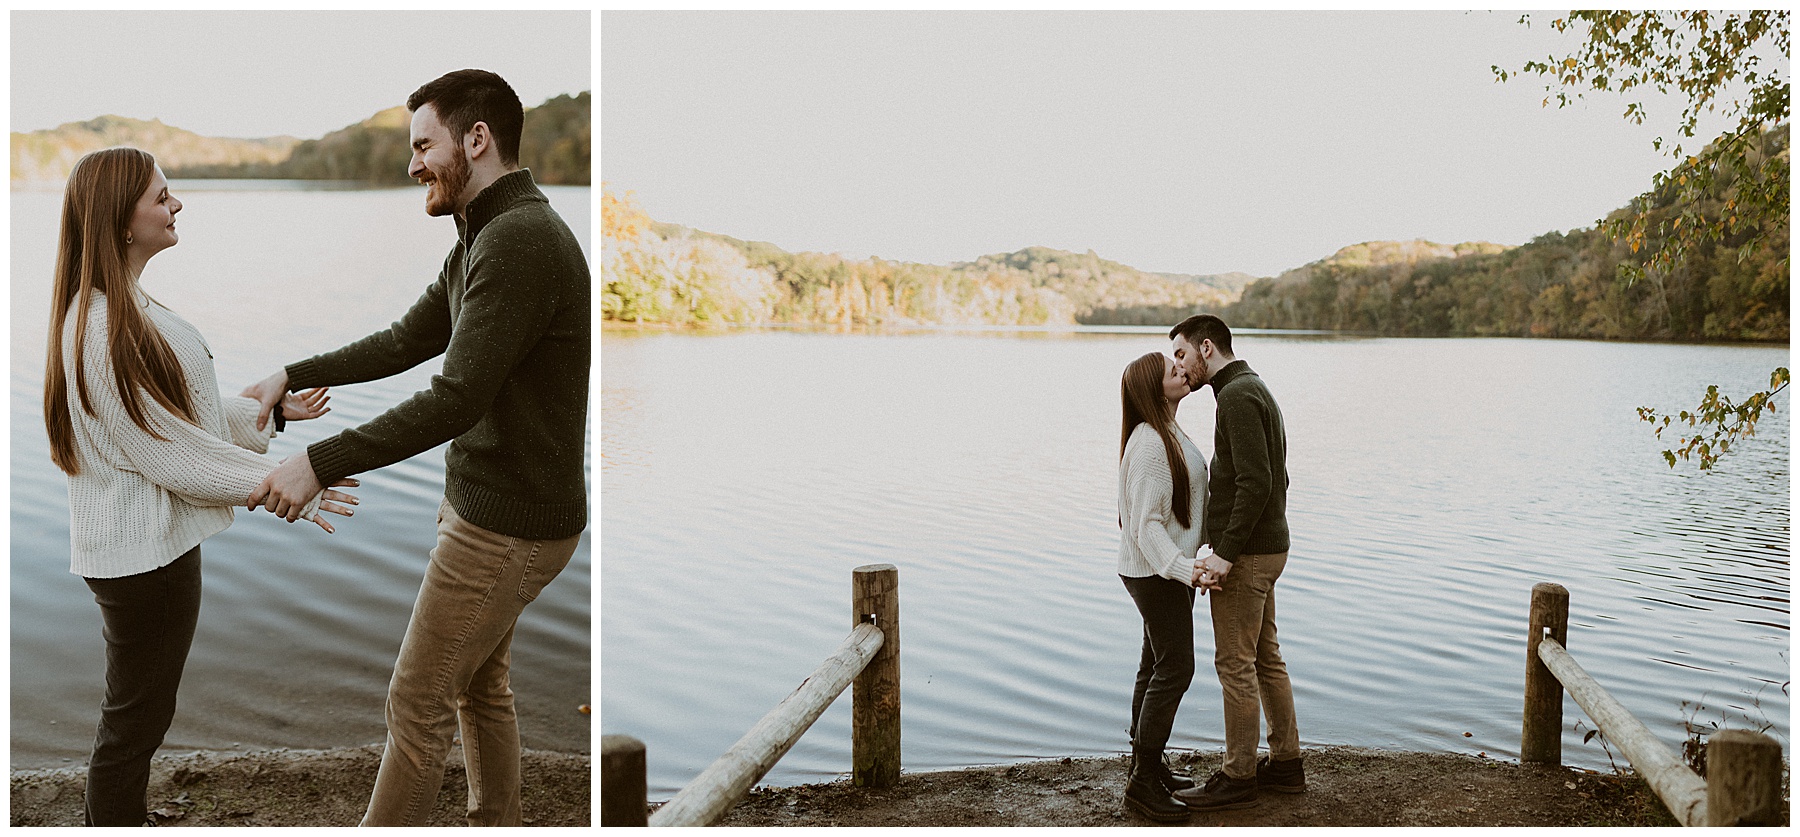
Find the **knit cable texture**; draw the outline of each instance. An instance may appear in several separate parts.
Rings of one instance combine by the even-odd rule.
[[[1160,576],[1192,586],[1197,551],[1202,539],[1205,516],[1207,469],[1204,457],[1180,429],[1176,431],[1188,464],[1190,493],[1190,526],[1182,527],[1173,513],[1174,484],[1167,455],[1158,433],[1146,422],[1133,429],[1120,464],[1119,508],[1123,523],[1117,573],[1127,577]]]
[[[171,348],[184,373],[197,422],[189,423],[143,393],[146,415],[159,440],[132,421],[118,392],[107,346],[107,297],[95,292],[89,310],[82,363],[94,415],[82,409],[74,368],[74,321],[79,309],[72,306],[65,325],[63,353],[79,474],[68,477],[72,573],[91,578],[113,578],[147,572],[167,564],[232,523],[232,506],[242,505],[278,463],[264,456],[274,429],[256,430],[257,402],[243,397],[221,398],[209,349],[200,333],[175,313],[143,297],[138,302]],[[301,517],[311,519],[323,494],[308,502]]]

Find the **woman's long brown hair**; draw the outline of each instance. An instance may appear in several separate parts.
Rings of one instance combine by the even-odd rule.
[[[132,422],[153,436],[162,439],[150,426],[143,394],[190,422],[196,420],[184,373],[165,339],[136,302],[137,279],[130,274],[125,237],[138,200],[152,181],[156,161],[147,151],[121,146],[90,153],[77,162],[66,186],[53,288],[44,391],[44,413],[53,462],[70,476],[79,472],[63,355],[64,328],[71,307],[75,308],[73,344],[74,374],[83,411],[97,416],[90,399],[83,360],[88,316],[94,290],[107,295],[107,347],[119,395]]]
[[[1183,450],[1175,434],[1175,420],[1174,411],[1163,393],[1162,378],[1166,370],[1167,357],[1158,352],[1150,352],[1133,361],[1123,373],[1121,383],[1123,417],[1122,422],[1120,454],[1121,460],[1133,431],[1139,423],[1148,423],[1161,438],[1170,467],[1174,488],[1173,509],[1177,520],[1183,528],[1190,526],[1190,481]]]

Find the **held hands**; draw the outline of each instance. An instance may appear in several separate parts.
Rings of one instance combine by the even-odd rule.
[[[283,418],[288,421],[308,420],[319,417],[331,411],[327,405],[329,401],[328,388],[321,387],[284,395],[280,402]],[[261,418],[259,414],[259,429],[262,429]]]
[[[326,489],[314,515],[311,519],[329,534],[335,534],[335,528],[321,516],[318,512],[329,512],[348,517],[354,516],[354,510],[333,501],[345,502],[357,506],[360,502],[356,496],[330,489]],[[334,487],[357,487],[361,484],[353,478],[344,478],[334,483]]]
[[[1233,565],[1218,556],[1215,551],[1196,563],[1193,584],[1203,597],[1208,591],[1222,591],[1225,579]]]
[[[307,503],[323,490],[305,451],[282,461],[251,494],[248,501],[248,508],[253,511],[259,505],[292,523],[297,519]],[[326,500],[346,500],[354,504],[358,502],[354,497],[334,491],[326,491]],[[330,508],[322,501],[319,509],[350,516],[351,511],[341,506]],[[340,486],[353,487],[359,484],[352,478],[334,483],[334,487]],[[315,521],[329,532],[335,531],[315,516]]]
[[[256,426],[259,431],[265,429],[273,409],[277,403],[283,403],[284,415],[289,408],[283,400],[287,394],[288,376],[284,368],[269,377],[244,389],[239,395],[257,400],[261,406],[258,414]],[[296,418],[294,414],[288,414],[287,418]]]

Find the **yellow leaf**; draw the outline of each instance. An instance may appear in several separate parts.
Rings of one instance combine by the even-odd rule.
[[[1576,66],[1576,60],[1572,58],[1566,58],[1564,62],[1564,67],[1568,69],[1574,69]]]
[[[1683,219],[1681,217],[1677,217],[1674,221],[1674,228],[1677,229],[1680,227]]]

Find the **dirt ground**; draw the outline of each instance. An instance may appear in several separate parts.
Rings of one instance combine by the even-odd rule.
[[[1529,766],[1458,754],[1411,753],[1327,746],[1305,751],[1308,791],[1302,794],[1264,793],[1254,808],[1191,814],[1188,826],[1673,826],[1677,824],[1643,780],[1558,767]],[[1050,760],[1010,766],[903,775],[897,787],[883,790],[856,789],[847,782],[756,790],[718,824],[726,826],[1107,826],[1156,825],[1121,806],[1128,762],[1124,757]],[[1201,781],[1221,765],[1222,752],[1171,754],[1171,765]]]
[[[153,764],[148,797],[153,819],[161,826],[354,826],[360,821],[380,762],[381,745],[357,748],[323,751],[279,751],[242,754],[198,754],[158,757]],[[529,826],[589,826],[592,770],[589,755],[527,750],[522,759],[524,823]],[[81,826],[85,767],[12,772],[11,826]],[[461,749],[452,749],[445,780],[428,824],[435,826],[462,826],[467,793]]]

